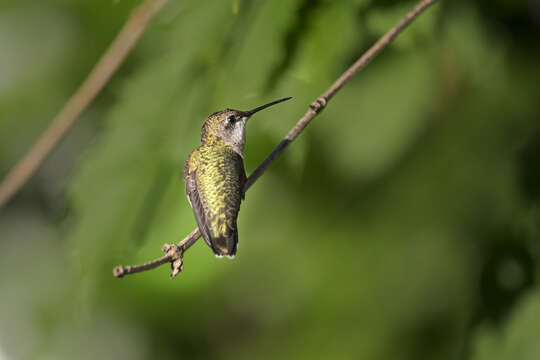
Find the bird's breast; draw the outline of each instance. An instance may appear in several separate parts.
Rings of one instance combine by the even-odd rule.
[[[245,177],[242,158],[228,146],[203,146],[199,149],[200,153],[200,162],[197,171],[197,185],[202,202],[209,216],[209,224],[214,233],[224,233],[227,229],[235,224],[241,201]]]

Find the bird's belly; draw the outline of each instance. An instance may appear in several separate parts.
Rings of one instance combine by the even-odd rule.
[[[225,235],[234,230],[241,202],[242,184],[242,178],[236,169],[235,164],[227,164],[227,159],[221,159],[219,158],[205,164],[199,168],[197,178],[200,195],[208,217],[208,223],[213,236]]]

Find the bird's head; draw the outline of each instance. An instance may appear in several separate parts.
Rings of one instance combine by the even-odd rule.
[[[227,109],[211,114],[205,122],[202,128],[201,139],[203,143],[208,142],[213,138],[221,139],[224,143],[232,147],[234,151],[243,156],[243,152],[246,140],[245,133],[245,129],[247,122],[253,114],[268,107],[287,100],[291,99],[290,97],[277,100],[248,111],[244,111],[231,109]]]

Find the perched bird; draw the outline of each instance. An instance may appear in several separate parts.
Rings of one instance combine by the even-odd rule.
[[[238,241],[237,218],[241,201],[244,196],[244,188],[246,177],[243,161],[244,146],[246,141],[245,132],[246,123],[252,115],[261,110],[273,105],[291,99],[287,97],[258,107],[252,110],[246,111],[227,109],[211,114],[203,125],[201,133],[201,145],[191,152],[184,166],[183,174],[186,195],[194,212],[195,218],[203,238],[217,257],[226,256],[232,258],[236,255]]]

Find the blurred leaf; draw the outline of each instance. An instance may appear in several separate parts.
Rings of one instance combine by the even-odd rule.
[[[540,358],[540,345],[537,334],[540,333],[540,293],[537,291],[523,299],[519,305],[513,312],[503,329],[494,329],[484,326],[477,331],[473,348],[473,360],[505,360],[509,359],[522,360],[531,360]]]
[[[240,244],[236,260],[216,259],[201,240],[185,256],[185,272],[171,282],[168,266],[119,280],[112,277],[111,268],[118,263],[139,263],[159,256],[162,243],[180,241],[195,225],[180,176],[186,156],[199,142],[201,125],[208,114],[226,107],[245,109],[288,95],[294,99],[257,115],[247,127],[246,168],[249,174],[307,110],[307,106],[414,3],[409,0],[389,1],[345,0],[208,1],[170,1],[92,107],[28,185],[0,215],[0,289],[4,295],[0,311],[0,353],[11,358],[57,359],[61,358],[210,359],[292,358],[461,359],[472,333],[475,358],[536,358],[537,289],[531,290],[538,272],[538,200],[536,185],[540,171],[537,87],[540,80],[539,46],[529,40],[538,35],[537,6],[528,3],[442,2],[430,9],[336,95],[324,110],[248,193],[238,220]],[[5,171],[33,140],[89,70],[139,0],[86,0],[0,1],[0,42],[5,45],[0,60],[0,165]],[[69,207],[59,194],[67,180]],[[65,176],[77,164],[74,177]],[[487,326],[497,319],[499,328]]]

